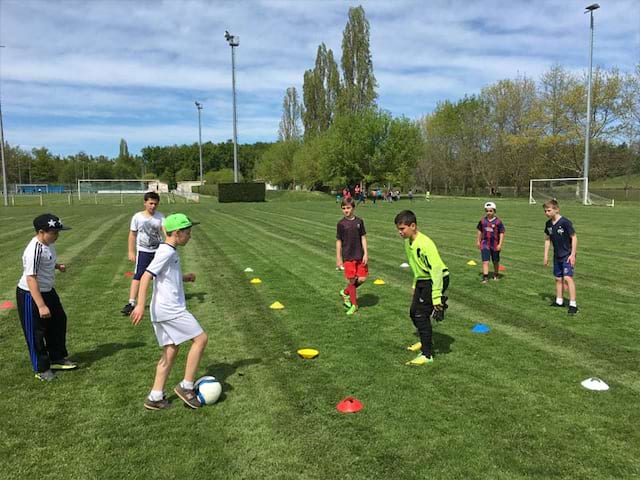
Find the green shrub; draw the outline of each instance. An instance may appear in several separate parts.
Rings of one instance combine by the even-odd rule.
[[[265,202],[265,183],[248,182],[246,183],[218,183],[218,200],[220,203],[243,202]]]

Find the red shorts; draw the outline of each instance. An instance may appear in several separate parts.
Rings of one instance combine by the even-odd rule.
[[[368,276],[368,265],[363,264],[361,260],[354,260],[350,261],[343,261],[344,268],[344,272],[345,278],[349,279],[357,277],[363,278]]]

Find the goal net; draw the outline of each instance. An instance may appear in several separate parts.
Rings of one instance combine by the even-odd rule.
[[[559,201],[570,201],[583,203],[585,190],[588,186],[588,179],[584,178],[558,178],[554,179],[530,179],[529,204],[543,203],[548,200],[555,199]],[[613,207],[615,203],[613,199],[606,198],[589,192],[587,196],[587,203],[590,205],[608,206]]]

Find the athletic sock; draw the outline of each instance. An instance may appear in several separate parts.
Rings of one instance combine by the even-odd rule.
[[[355,284],[350,283],[346,290],[349,295],[352,305],[357,305],[357,300],[356,289]]]
[[[161,390],[152,390],[149,395],[148,397],[150,401],[158,401],[162,400],[164,396],[164,392]]]
[[[561,305],[565,304],[564,303],[564,299],[559,297],[557,297],[556,300],[556,304]]]
[[[136,303],[136,300],[135,299],[131,299],[130,297],[129,302],[129,304],[133,305],[134,307]]]
[[[183,379],[183,380],[180,384],[181,387],[186,390],[193,390],[194,388],[194,382],[191,381],[191,382],[188,381]]]
[[[570,300],[569,305],[572,307],[577,307],[577,301],[575,300]]]

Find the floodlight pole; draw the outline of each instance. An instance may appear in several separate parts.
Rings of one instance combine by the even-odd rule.
[[[585,183],[584,188],[583,205],[589,205],[589,187],[588,182],[589,172],[589,168],[591,117],[592,76],[593,39],[594,31],[593,11],[601,7],[597,3],[585,7],[585,13],[589,12],[590,16],[590,39],[589,62],[588,80],[587,103],[587,116],[585,138],[585,151],[583,169],[583,175]]]
[[[3,188],[3,200],[4,206],[8,206],[8,192],[6,171],[6,167],[4,151],[4,143],[3,124],[2,119],[1,98],[0,101],[0,155],[2,166]],[[0,45],[0,48],[5,48],[5,45]],[[0,86],[0,93],[1,91],[1,84]]]
[[[201,186],[204,185],[203,180],[203,166],[202,149],[201,126],[201,111],[203,108],[202,104],[195,100],[195,104],[198,111],[199,136],[199,153],[200,175],[200,182]]]
[[[232,35],[227,31],[225,31],[225,38],[228,42],[231,48],[232,68],[232,84],[233,106],[233,134],[234,156],[234,183],[238,183],[239,179],[238,168],[237,139],[237,119],[236,96],[235,66],[235,47],[239,47],[239,37]]]

